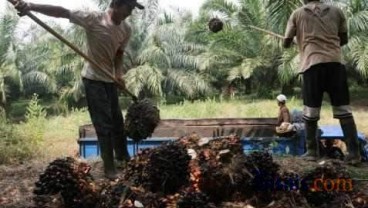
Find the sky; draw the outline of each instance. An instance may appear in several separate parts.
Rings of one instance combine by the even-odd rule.
[[[160,7],[166,9],[170,11],[174,8],[180,8],[192,10],[195,16],[197,14],[200,7],[203,4],[204,0],[159,0],[159,3]],[[59,5],[69,9],[73,9],[80,8],[86,5],[93,8],[93,3],[92,5],[91,0],[39,0],[29,0],[29,2],[36,3]],[[0,0],[0,13],[3,13],[5,10],[5,5],[8,4],[6,0]]]
[[[191,10],[195,17],[198,13],[199,9],[205,0],[159,0],[159,7],[169,12],[173,13],[177,12],[178,7],[180,9]],[[32,3],[49,4],[61,6],[71,10],[86,7],[94,9],[98,9],[92,0],[27,0]],[[19,26],[18,24],[17,32],[22,36],[27,33],[31,24],[35,24],[30,18],[26,17],[21,19]],[[69,26],[69,20],[56,18],[51,18],[40,14],[34,13],[40,19],[45,22],[51,20],[63,26]],[[0,0],[0,18],[5,10],[11,4],[4,0]],[[145,0],[138,0],[138,2],[142,2]]]

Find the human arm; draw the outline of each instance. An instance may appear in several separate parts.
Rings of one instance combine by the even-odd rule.
[[[116,79],[121,80],[122,80],[122,76],[124,75],[123,70],[124,72],[123,65],[123,59],[124,51],[121,49],[119,49],[116,54],[114,62],[115,70],[115,75],[114,75]]]
[[[339,8],[340,20],[338,35],[340,39],[340,46],[343,46],[347,44],[348,42],[348,30],[346,18],[343,12]]]
[[[340,46],[343,46],[347,44],[348,42],[348,34],[346,33],[339,33],[338,36],[339,34],[340,42]]]
[[[124,73],[124,67],[123,63],[124,57],[124,53],[125,51],[131,36],[131,30],[129,26],[124,21],[122,24],[122,30],[124,31],[125,37],[119,48],[116,53],[114,61],[115,73],[114,75],[116,79],[125,84],[123,77]]]
[[[70,16],[70,12],[69,10],[59,6],[48,5],[40,4],[36,4],[27,2],[20,0],[18,0],[16,4],[15,3],[15,8],[18,10],[20,15],[22,16],[26,14],[27,12],[32,11],[36,12],[49,16],[59,18],[69,18]]]
[[[289,48],[291,47],[293,42],[294,42],[294,38],[296,35],[296,25],[295,12],[293,12],[288,21],[284,37],[283,43],[283,47],[285,48]]]

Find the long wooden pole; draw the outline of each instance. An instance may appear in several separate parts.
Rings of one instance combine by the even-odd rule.
[[[116,84],[120,86],[123,91],[128,95],[131,96],[134,101],[137,101],[137,97],[133,94],[119,81],[108,71],[102,67],[94,60],[90,58],[73,44],[66,39],[46,24],[30,12],[27,12],[26,15],[46,30],[53,35],[58,39],[64,43],[90,63],[94,65],[96,67],[115,82]],[[15,5],[17,4],[17,0],[8,0],[11,4]]]
[[[249,25],[250,28],[260,31],[273,36],[281,39],[284,39],[284,36],[281,35],[268,30],[263,29],[252,25]]]

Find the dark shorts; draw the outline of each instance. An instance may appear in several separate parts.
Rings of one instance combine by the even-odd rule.
[[[113,83],[108,83],[100,81],[96,81],[83,78],[83,81],[85,89],[88,108],[92,122],[95,128],[98,137],[115,137],[113,136],[121,137],[123,134],[123,118],[121,110],[119,105],[118,98],[118,91],[116,85]]]
[[[334,118],[338,118],[338,119],[352,116],[351,110],[349,105],[350,103],[350,98],[348,86],[347,81],[347,75],[346,71],[345,66],[339,63],[323,63],[314,65],[307,70],[303,74],[303,86],[302,93],[303,91],[304,113],[304,119],[309,120],[319,120],[320,116],[320,109],[322,104],[323,96],[324,91],[329,95],[331,104],[333,106],[333,110]]]

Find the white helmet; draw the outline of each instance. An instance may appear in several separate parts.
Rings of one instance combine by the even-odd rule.
[[[287,99],[285,95],[281,94],[277,96],[277,100],[280,102],[285,102]]]

